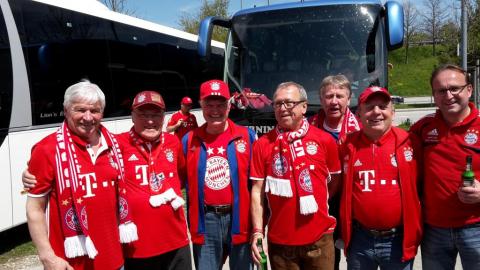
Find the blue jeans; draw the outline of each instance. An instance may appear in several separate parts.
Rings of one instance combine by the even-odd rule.
[[[479,223],[458,228],[441,228],[430,226],[425,223],[424,230],[424,234],[421,247],[422,257],[422,269],[427,270],[445,270],[449,269],[453,270],[455,266],[457,254],[459,253],[463,269],[467,270],[474,269],[480,269],[480,223]]]
[[[408,270],[413,268],[413,259],[402,263],[402,249],[403,233],[397,233],[390,236],[382,237],[376,237],[372,235],[365,229],[353,227],[352,237],[347,254],[347,270],[376,270],[379,266],[380,269],[397,270]]]
[[[231,270],[244,270],[253,269],[253,265],[251,257],[250,245],[249,243],[234,245],[232,244],[231,229],[231,214],[216,214],[212,212],[205,212],[205,243],[202,245],[193,244],[193,249],[195,266],[197,270],[217,270],[222,268],[224,261],[223,256],[224,254],[229,255],[229,265]]]

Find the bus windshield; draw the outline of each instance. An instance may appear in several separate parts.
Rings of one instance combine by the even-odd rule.
[[[357,102],[356,98],[361,90],[370,85],[386,86],[386,49],[383,23],[380,17],[381,5],[345,5],[321,6],[304,8],[286,9],[240,14],[232,19],[232,29],[227,46],[227,73],[229,80],[243,88],[249,88],[256,93],[262,93],[271,98],[276,87],[279,83],[287,81],[294,81],[303,85],[307,91],[310,105],[319,105],[318,89],[324,77],[330,75],[343,74],[351,81],[353,93],[351,105],[355,106]]]

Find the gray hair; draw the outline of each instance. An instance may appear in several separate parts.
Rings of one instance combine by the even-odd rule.
[[[351,86],[350,82],[346,76],[341,74],[337,74],[339,75],[332,75],[328,76],[323,79],[319,89],[320,95],[323,95],[323,93],[327,87],[331,86],[335,86],[339,88],[343,88],[348,90],[348,97],[351,97]]]
[[[300,100],[308,101],[308,97],[306,91],[303,86],[299,84],[292,81],[290,81],[286,82],[280,83],[277,87],[273,97],[274,100],[279,90],[287,88],[291,86],[295,87],[298,89],[300,96]]]
[[[81,101],[91,103],[95,103],[100,102],[101,108],[102,113],[105,107],[105,96],[101,89],[96,85],[87,80],[83,80],[69,87],[68,87],[65,93],[64,98],[63,106],[66,108],[70,107],[73,102],[77,101]]]

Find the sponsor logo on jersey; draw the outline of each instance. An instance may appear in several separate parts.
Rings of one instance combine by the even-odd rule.
[[[354,164],[354,167],[358,167],[363,165],[361,161],[358,159],[357,160]]]
[[[438,142],[438,130],[435,128],[431,130],[426,134],[425,142]]]
[[[318,151],[318,144],[314,142],[310,142],[312,141],[306,143],[306,149],[307,153],[311,155],[315,155]]]
[[[207,159],[206,166],[205,183],[210,189],[215,190],[219,190],[223,189],[229,185],[230,181],[230,171],[228,161],[223,157],[216,156]]]
[[[467,144],[472,145],[476,143],[477,143],[478,139],[478,131],[474,129],[469,129],[466,134],[464,138],[464,140]]]
[[[138,161],[139,159],[135,156],[137,155],[133,154],[128,158],[128,161]]]

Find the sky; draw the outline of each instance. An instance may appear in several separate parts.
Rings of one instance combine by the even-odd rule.
[[[195,14],[200,7],[203,0],[128,0],[128,9],[135,10],[135,16],[145,20],[168,26],[175,28],[180,28],[178,24],[179,18],[185,12],[192,14]],[[242,8],[251,8],[255,6],[264,6],[268,4],[274,4],[290,2],[296,2],[293,0],[230,0],[229,11],[229,15],[233,14]]]

